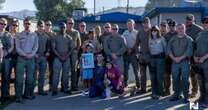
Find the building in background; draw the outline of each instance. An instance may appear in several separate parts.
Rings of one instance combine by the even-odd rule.
[[[206,17],[205,12],[205,8],[203,7],[176,7],[170,8],[159,7],[157,8],[156,8],[145,15],[142,17],[149,17],[151,21],[152,24],[155,25],[159,25],[162,21],[166,21],[167,19],[171,19],[170,18],[175,20],[176,22],[181,23],[185,23],[185,19],[188,13],[189,14],[193,14],[195,17],[197,25],[198,23],[199,25],[201,20],[205,15]]]
[[[104,10],[100,12],[99,12],[95,15],[106,14],[116,12],[127,13],[127,8],[125,7],[115,7],[117,8],[107,9],[109,10]],[[144,7],[129,7],[128,12],[129,14],[138,15],[140,16],[144,13],[145,9]]]

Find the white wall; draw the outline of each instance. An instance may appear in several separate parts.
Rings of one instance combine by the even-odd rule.
[[[189,13],[163,13],[159,14],[151,18],[150,17],[152,25],[159,25],[161,21],[167,21],[165,20],[170,18],[174,20],[178,23],[185,23],[186,18],[187,14],[191,14]],[[197,25],[198,24],[202,24],[200,23],[201,21],[201,15],[202,14],[198,13],[194,12],[196,13],[190,13],[193,14],[195,17]]]

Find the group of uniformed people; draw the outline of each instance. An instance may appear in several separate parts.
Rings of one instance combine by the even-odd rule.
[[[79,24],[79,30],[74,29],[74,25],[75,23],[73,18],[68,18],[66,23],[62,22],[59,25],[59,32],[56,33],[52,31],[52,25],[51,21],[38,21],[37,26],[37,30],[34,32],[31,31],[31,21],[27,17],[24,21],[24,30],[21,32],[18,31],[19,25],[19,20],[13,20],[8,32],[5,30],[7,25],[7,20],[3,18],[0,18],[0,51],[2,84],[1,87],[1,101],[4,102],[9,98],[10,76],[13,71],[15,74],[15,89],[16,101],[21,103],[25,99],[35,99],[34,89],[37,85],[39,95],[46,95],[48,94],[44,88],[46,80],[47,69],[49,73],[49,85],[52,95],[58,95],[58,90],[59,80],[61,80],[61,91],[67,94],[71,94],[72,91],[77,91],[80,74],[79,59],[81,55],[83,46],[84,44],[89,43],[93,44],[93,53],[103,53],[105,60],[110,59],[119,69],[123,75],[123,82],[125,87],[128,87],[128,75],[130,63],[132,66],[137,90],[136,93],[142,94],[147,92],[147,70],[149,69],[151,83],[152,99],[158,99],[161,97],[170,95],[171,77],[172,76],[173,89],[174,93],[169,101],[175,101],[181,99],[181,91],[183,94],[184,102],[188,104],[190,98],[196,97],[199,87],[200,93],[199,102],[203,105],[208,106],[208,59],[208,35],[208,17],[204,17],[202,20],[202,27],[196,24],[194,16],[190,13],[186,18],[186,23],[177,24],[173,19],[169,19],[163,22],[158,26],[151,26],[150,19],[146,17],[142,22],[142,28],[138,30],[135,29],[135,21],[130,18],[127,22],[127,30],[122,34],[118,34],[119,26],[116,24],[105,23],[103,33],[99,24],[88,32],[86,31],[87,25],[84,21]],[[189,95],[189,77],[192,87],[191,91]],[[69,90],[69,80],[71,76],[71,87]]]

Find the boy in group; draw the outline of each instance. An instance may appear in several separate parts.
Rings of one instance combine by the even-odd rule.
[[[168,47],[167,52],[170,57],[172,60],[173,61],[171,71],[172,69],[173,87],[174,93],[170,101],[175,101],[180,99],[181,88],[180,87],[180,78],[181,76],[183,86],[182,89],[184,97],[184,103],[188,103],[189,102],[188,98],[189,90],[189,83],[190,65],[190,58],[192,55],[192,39],[188,36],[185,33],[185,25],[183,24],[178,24],[176,28],[177,28],[177,32],[178,34],[171,39],[168,43]]]

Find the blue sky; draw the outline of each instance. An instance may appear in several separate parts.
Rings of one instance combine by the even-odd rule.
[[[23,9],[36,10],[36,9],[33,3],[33,0],[6,0],[6,3],[4,3],[4,8],[0,10],[0,12],[7,12],[14,11],[18,11]],[[111,8],[116,7],[119,5],[119,2],[117,1],[121,1],[120,4],[120,6],[126,6],[126,4],[127,0],[100,0],[96,0],[97,5],[96,8],[97,11],[102,11],[103,7],[105,8],[103,9],[107,9]],[[141,6],[145,6],[145,5],[148,0],[130,0],[130,6],[134,7]],[[86,4],[85,5],[86,9],[87,7],[90,13],[91,12],[93,11],[93,6],[94,0],[85,0]]]

